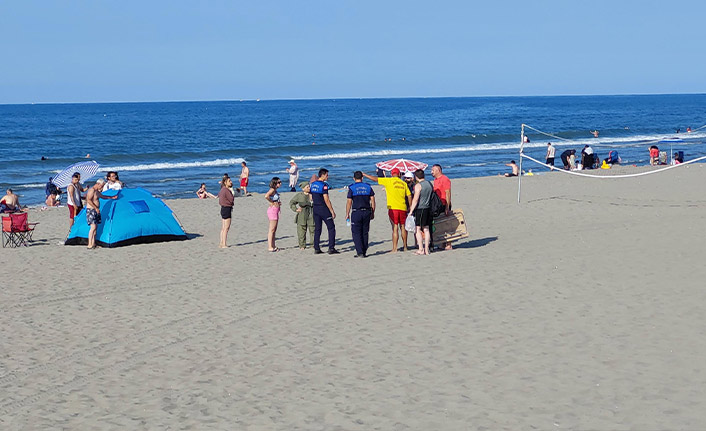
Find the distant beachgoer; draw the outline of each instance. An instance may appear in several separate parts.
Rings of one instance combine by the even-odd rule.
[[[309,237],[312,241],[314,233],[314,223],[312,205],[310,191],[310,183],[304,181],[298,184],[302,191],[294,195],[289,203],[290,207],[296,214],[295,219],[295,223],[297,226],[297,232],[298,242],[300,250],[303,250],[307,247],[306,238],[307,229],[309,232]]]
[[[322,223],[326,224],[328,231],[328,254],[336,254],[340,253],[335,249],[335,241],[336,231],[334,222],[336,215],[328,194],[330,187],[326,181],[329,176],[329,171],[322,167],[319,171],[317,181],[313,182],[310,187],[310,191],[313,201],[313,211],[315,227],[314,238],[314,254],[320,254],[324,252],[320,249],[320,238],[322,231]]]
[[[201,185],[199,189],[198,189],[196,193],[199,199],[216,198],[217,196],[211,193],[206,190],[206,185],[205,183],[201,183]]]
[[[96,239],[97,225],[101,223],[100,204],[100,198],[104,199],[113,200],[118,198],[118,195],[110,196],[104,196],[101,192],[106,181],[100,178],[96,181],[95,185],[88,189],[86,197],[86,217],[87,223],[90,227],[88,237],[87,249],[95,249],[96,245],[95,241]]]
[[[415,231],[418,247],[418,251],[414,253],[417,255],[426,255],[430,254],[431,235],[430,230],[433,220],[430,204],[431,202],[431,194],[434,193],[433,186],[425,179],[424,171],[420,169],[415,172],[415,176],[417,180],[415,187],[414,197],[410,207],[410,213],[414,215],[416,227]]]
[[[55,194],[59,195],[62,193],[60,188],[57,187],[52,181],[52,177],[49,177],[49,181],[47,183],[45,187],[45,194],[48,198],[51,194]]]
[[[691,133],[692,131],[691,127],[687,127],[686,131],[687,133]]]
[[[649,147],[650,162],[650,165],[654,166],[658,164],[659,164],[659,148],[655,145],[653,145]]]
[[[80,184],[80,173],[76,172],[72,175],[72,182],[67,187],[67,205],[69,212],[70,221],[69,225],[69,229],[71,229],[74,223],[75,216],[80,212],[83,207],[81,196],[81,192],[88,190]]]
[[[403,252],[408,250],[407,244],[408,234],[405,228],[405,223],[411,198],[411,193],[406,183],[400,177],[400,170],[396,168],[391,170],[391,177],[385,178],[363,174],[364,177],[377,182],[385,188],[388,213],[388,217],[392,227],[392,248],[391,252],[394,253],[398,251],[398,241],[401,232],[403,247]]]
[[[603,161],[607,164],[613,165],[614,164],[619,164],[619,159],[618,152],[614,150],[610,150],[608,154],[608,157]]]
[[[102,191],[113,190],[120,190],[125,186],[119,179],[118,173],[114,171],[108,171],[106,175],[106,182]]]
[[[555,147],[550,143],[552,142],[548,142],[547,144],[546,163],[547,165],[554,166],[555,154]]]
[[[41,160],[43,161],[48,160],[48,158],[44,156],[41,156]]]
[[[294,159],[289,161],[290,166],[287,170],[289,177],[289,187],[292,192],[296,191],[296,186],[299,179],[299,169]]]
[[[51,207],[56,207],[60,205],[60,201],[59,196],[56,192],[54,192],[48,196],[47,197],[45,201],[46,206]]]
[[[89,154],[85,154],[87,155],[83,158],[91,158],[90,152]]]
[[[526,134],[524,137],[524,143],[530,143],[530,139]]]
[[[242,194],[246,196],[250,196],[251,195],[247,193],[247,188],[249,181],[249,169],[245,161],[241,162],[242,167],[240,177],[240,189],[242,189]]]
[[[499,174],[500,176],[509,177],[515,177],[519,175],[519,168],[515,161],[513,159],[509,164],[505,164],[505,166],[509,167],[513,170],[512,171],[511,173]]]
[[[374,218],[375,206],[375,193],[370,185],[362,182],[363,174],[360,170],[354,173],[354,183],[349,186],[348,191],[346,209],[346,219],[350,221],[352,237],[356,251],[355,257],[367,257],[370,221]]]
[[[599,136],[599,132],[598,130],[594,130],[589,132],[595,137],[593,138],[598,138]]]
[[[675,133],[678,133],[676,134],[680,133],[680,128],[676,128],[678,129],[675,129]]]
[[[560,156],[561,159],[565,170],[571,170],[573,166],[573,162],[571,159],[574,154],[575,156],[575,150],[571,149],[567,150],[565,150]]]
[[[582,150],[581,157],[582,155],[581,163],[584,169],[593,169],[594,165],[594,151],[589,145],[585,145],[584,149]]]
[[[221,187],[218,196],[222,221],[222,227],[220,235],[220,239],[219,248],[227,248],[227,238],[229,229],[231,225],[232,212],[234,203],[234,195],[230,189],[233,185],[232,181],[228,176],[224,176],[221,182]]]
[[[279,218],[281,203],[280,196],[277,190],[281,186],[282,182],[278,177],[273,177],[270,182],[268,191],[263,198],[269,202],[269,206],[267,210],[267,214],[269,222],[268,233],[268,251],[273,252],[279,251],[280,249],[276,247],[276,232]]]
[[[0,199],[0,212],[5,213],[11,213],[21,211],[21,206],[19,201],[19,197],[13,192],[13,190],[8,188],[6,191],[6,195]]]

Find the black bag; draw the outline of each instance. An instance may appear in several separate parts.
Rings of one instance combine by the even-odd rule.
[[[430,208],[432,217],[435,218],[445,213],[446,206],[443,203],[441,199],[435,191],[432,192],[430,199]]]

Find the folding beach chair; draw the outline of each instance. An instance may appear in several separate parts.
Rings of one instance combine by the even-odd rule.
[[[28,213],[18,213],[10,214],[10,217],[2,217],[2,246],[5,247],[8,245],[11,247],[17,247],[21,245],[27,246],[32,240],[32,235],[35,228],[38,223],[28,223]]]

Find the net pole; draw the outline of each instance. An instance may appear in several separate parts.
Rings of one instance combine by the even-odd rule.
[[[521,124],[521,140],[519,154],[519,161],[518,184],[518,206],[521,202],[521,189],[522,167],[522,159],[523,149],[525,138],[525,124]]]

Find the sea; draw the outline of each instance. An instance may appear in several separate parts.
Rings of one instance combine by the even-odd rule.
[[[242,161],[246,161],[251,171],[249,192],[265,192],[272,176],[282,177],[286,187],[288,160],[297,160],[303,181],[323,167],[330,169],[330,183],[335,189],[351,183],[354,170],[375,173],[377,162],[400,158],[440,165],[451,179],[494,175],[509,171],[505,164],[518,159],[523,123],[537,130],[526,129],[525,153],[543,161],[548,141],[557,146],[557,156],[566,149],[580,150],[590,143],[599,157],[606,157],[609,150],[618,150],[624,164],[645,165],[649,161],[648,147],[664,139],[678,138],[677,143],[663,143],[661,150],[683,151],[687,160],[706,155],[706,106],[706,94],[663,95],[430,98],[219,101],[189,102],[57,104],[0,105],[0,188],[13,188],[24,205],[41,206],[45,199],[45,185],[50,178],[73,163],[94,159],[102,167],[98,175],[114,169],[127,187],[143,187],[162,199],[193,198],[201,183],[206,183],[208,190],[217,193],[222,175],[239,176]],[[523,170],[546,174],[548,170],[525,159]],[[599,130],[597,139],[589,132]]]

